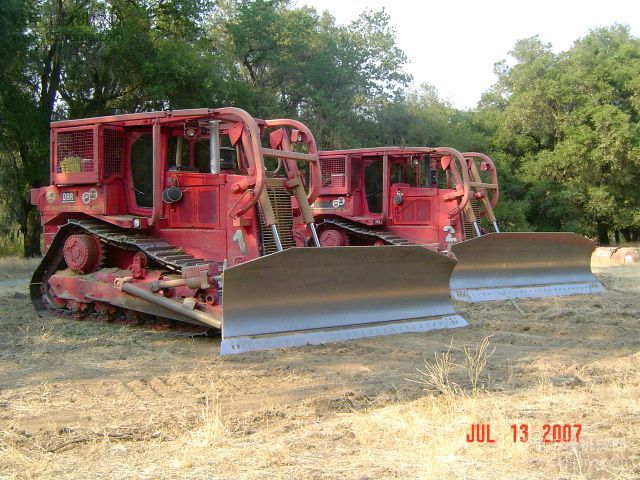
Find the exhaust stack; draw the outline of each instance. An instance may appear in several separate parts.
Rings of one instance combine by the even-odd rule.
[[[215,120],[209,122],[210,126],[210,165],[211,173],[215,174],[219,174],[220,172],[221,159],[220,154],[220,121]]]

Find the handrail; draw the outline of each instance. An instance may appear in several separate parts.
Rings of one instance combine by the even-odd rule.
[[[291,119],[271,119],[264,122],[269,127],[291,127],[298,130],[303,134],[302,139],[304,143],[308,146],[309,154],[305,154],[294,152],[287,152],[283,153],[278,150],[279,154],[275,155],[284,158],[291,154],[314,157],[314,160],[309,160],[304,157],[296,158],[290,158],[294,160],[308,161],[310,169],[310,186],[307,198],[310,205],[314,203],[320,193],[321,183],[321,176],[320,165],[318,159],[318,152],[315,139],[313,135],[307,126],[301,122]]]
[[[152,128],[152,174],[153,178],[152,183],[152,215],[148,222],[149,227],[150,226],[156,225],[162,213],[162,174],[161,169],[162,161],[161,128],[159,122],[155,121]]]
[[[456,196],[460,195],[461,198],[457,206],[447,214],[450,218],[456,215],[466,207],[468,203],[470,192],[470,180],[464,156],[458,150],[448,147],[439,147],[435,149],[435,153],[450,155],[454,161],[448,166],[454,180],[454,185],[456,192]]]
[[[241,109],[233,107],[224,107],[213,110],[217,120],[229,120],[235,118],[243,123],[249,134],[249,142],[252,152],[250,152],[245,149],[245,153],[250,164],[254,169],[255,180],[254,193],[248,202],[236,212],[237,216],[241,215],[254,206],[258,201],[265,188],[265,168],[263,154],[263,150],[260,138],[260,130],[254,117],[247,112]]]
[[[494,183],[476,182],[471,182],[468,184],[472,187],[483,188],[495,189],[498,188],[498,184]]]
[[[319,161],[317,155],[311,155],[303,153],[291,151],[273,149],[269,148],[263,148],[263,155],[268,156],[298,161],[315,162]]]
[[[497,174],[497,170],[493,161],[488,155],[477,152],[464,152],[463,155],[468,162],[473,162],[473,158],[478,158],[482,160],[482,162],[486,164],[491,177],[491,183],[487,184],[483,182],[475,182],[474,186],[481,188],[487,188],[494,191],[489,200],[491,207],[494,208],[497,203],[499,196],[499,186]],[[468,168],[470,169],[472,165],[468,164]]]

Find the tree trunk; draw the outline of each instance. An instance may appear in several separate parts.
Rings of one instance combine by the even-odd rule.
[[[630,242],[631,240],[631,229],[628,227],[626,227],[621,229],[621,232],[626,242]]]
[[[24,257],[32,257],[41,256],[41,230],[40,219],[37,211],[33,206],[29,205],[24,214],[25,218],[21,219],[21,231],[23,235],[23,243]]]
[[[606,224],[598,223],[597,228],[598,242],[600,245],[607,246],[610,244],[609,235],[609,229],[607,225]]]
[[[620,236],[620,232],[617,228],[614,232],[615,243],[616,245],[620,245],[621,243]]]

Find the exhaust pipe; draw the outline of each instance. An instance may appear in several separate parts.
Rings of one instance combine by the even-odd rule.
[[[190,309],[173,300],[152,293],[129,282],[123,282],[121,285],[122,291],[129,294],[142,299],[171,311],[190,318],[205,325],[218,329],[222,329],[222,322],[218,319],[214,318],[206,313],[196,309]]]
[[[209,135],[210,133],[210,169],[211,173],[215,174],[219,174],[220,172],[221,161],[220,156],[220,121],[214,120],[209,122],[210,128]]]

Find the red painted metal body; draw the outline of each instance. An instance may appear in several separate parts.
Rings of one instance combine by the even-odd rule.
[[[258,120],[238,108],[219,108],[133,114],[52,123],[51,136],[51,185],[31,191],[31,200],[41,213],[46,254],[31,278],[31,299],[38,313],[83,316],[95,313],[115,319],[187,322],[222,330],[221,353],[237,353],[258,349],[302,345],[369,336],[466,326],[450,302],[447,285],[456,261],[419,247],[345,248],[291,248],[311,243],[319,247],[311,205],[317,199],[322,181],[315,140],[303,123],[288,119]],[[305,179],[297,164],[306,162],[310,178]]]
[[[308,154],[288,152],[290,156],[309,161],[311,171],[317,168],[315,141],[305,125],[293,120],[256,120],[241,109],[221,108],[133,114],[55,122],[51,126],[51,185],[31,190],[31,200],[41,214],[44,236],[44,250],[48,250],[60,228],[68,227],[70,221],[95,220],[166,242],[206,265],[191,273],[188,266],[181,269],[182,283],[205,272],[201,285],[178,285],[160,292],[166,297],[181,301],[196,296],[200,310],[220,316],[221,308],[217,300],[219,267],[238,265],[265,254],[262,239],[264,232],[256,206],[267,183],[264,159],[270,157],[287,162],[286,181],[294,181],[299,175],[295,161],[281,156],[283,146],[290,150],[290,142],[306,144]],[[48,281],[50,298],[58,308],[66,303],[72,310],[93,302],[99,311],[106,303],[125,304],[123,290],[112,285],[117,278],[126,278],[126,282],[147,287],[150,282],[174,277],[158,269],[145,268],[143,255],[127,248],[101,248],[100,242],[72,229],[65,241],[63,249],[66,266],[72,271],[53,274]],[[210,138],[208,125],[212,121],[219,122],[220,139],[235,156],[235,161],[223,165],[220,173],[211,173],[209,154],[203,155]],[[162,201],[162,192],[176,186],[181,192],[179,202]],[[319,172],[310,189],[308,200],[314,201],[319,189]],[[262,147],[261,138],[265,135],[271,139],[272,148]],[[100,271],[105,266],[119,269],[117,273]],[[178,136],[182,145],[178,153]]]
[[[311,206],[320,228],[320,235],[325,240],[322,245],[345,244],[329,224],[321,225],[324,220],[339,218],[369,228],[373,231],[384,231],[411,242],[439,251],[446,250],[453,236],[457,242],[466,239],[463,213],[472,199],[478,202],[485,197],[493,207],[499,197],[494,165],[490,158],[482,154],[463,154],[450,148],[398,147],[382,147],[320,152],[321,186],[318,200]],[[472,188],[471,165],[476,165],[479,158],[481,171],[488,172],[486,181],[489,188]],[[481,209],[477,214],[485,216]]]
[[[312,207],[317,223],[321,246],[366,245],[400,245],[415,244],[456,258],[457,262],[450,280],[451,297],[463,301],[480,301],[596,293],[603,288],[590,271],[590,259],[594,243],[574,233],[501,233],[493,210],[499,198],[499,187],[495,165],[487,155],[475,152],[462,153],[450,148],[385,147],[320,152],[321,178],[320,194]]]

